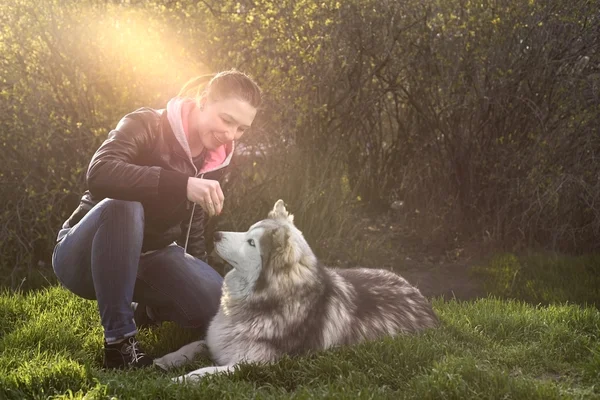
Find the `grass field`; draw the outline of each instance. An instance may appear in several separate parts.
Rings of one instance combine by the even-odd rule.
[[[300,358],[287,358],[269,366],[243,365],[233,374],[210,377],[195,385],[172,384],[169,378],[188,370],[209,364],[209,360],[200,360],[185,369],[166,373],[154,370],[106,372],[99,368],[102,356],[102,332],[94,302],[82,300],[57,286],[25,294],[3,293],[0,297],[0,399],[202,399],[335,398],[386,399],[589,399],[600,398],[600,312],[595,308],[571,304],[536,306],[517,301],[489,298],[470,302],[434,300],[434,307],[442,321],[441,327],[416,336],[402,336]],[[140,338],[148,353],[158,356],[194,339],[194,333],[164,323],[160,328],[142,332]]]
[[[495,255],[486,265],[474,267],[475,275],[480,277],[488,293],[493,293],[504,298],[516,298],[535,304],[542,304],[563,303],[567,302],[600,307],[600,254],[594,254],[575,256],[569,256],[552,253],[531,252],[519,256],[509,253]]]

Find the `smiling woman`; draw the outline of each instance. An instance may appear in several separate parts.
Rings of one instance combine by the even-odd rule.
[[[53,268],[60,282],[80,297],[97,300],[105,337],[105,368],[116,368],[125,366],[140,367],[151,365],[152,361],[139,347],[135,337],[142,324],[174,321],[183,326],[204,330],[217,311],[221,293],[222,277],[206,263],[204,232],[206,217],[222,212],[225,198],[218,180],[233,157],[235,143],[251,126],[261,103],[261,89],[248,75],[233,69],[213,75],[194,78],[183,87],[179,95],[168,102],[166,109],[141,108],[123,117],[92,157],[86,176],[88,187],[79,206],[60,230],[53,257]]]
[[[231,98],[215,101],[208,101],[207,97],[202,97],[199,102],[199,106],[194,108],[190,117],[190,146],[193,156],[199,155],[204,149],[212,150],[238,139],[249,129],[256,114],[257,109],[243,99]]]
[[[194,78],[185,85],[179,93],[179,97],[170,101],[167,107],[170,111],[170,116],[182,114],[181,127],[187,139],[189,147],[189,156],[194,160],[199,158],[204,161],[200,173],[212,172],[214,168],[224,162],[228,163],[233,151],[233,143],[247,131],[254,120],[257,110],[261,103],[261,94],[256,84],[245,75],[233,70],[222,72],[214,76],[207,75]],[[223,195],[219,187],[212,193],[207,193],[204,189],[196,186],[205,184],[201,180],[191,179],[188,182],[188,199],[193,202],[202,206],[210,215],[218,214],[222,211]],[[178,121],[174,121],[174,125],[178,126]]]

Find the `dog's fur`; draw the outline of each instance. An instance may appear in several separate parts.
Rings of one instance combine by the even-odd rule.
[[[403,278],[387,270],[367,269],[332,269],[323,267],[318,261],[301,233],[293,224],[293,216],[288,213],[282,200],[278,200],[266,219],[255,224],[246,232],[216,232],[215,237],[215,251],[234,268],[225,276],[220,308],[209,327],[205,341],[191,343],[177,351],[155,360],[155,364],[165,369],[181,365],[198,354],[208,350],[217,367],[203,368],[192,372],[177,380],[195,380],[206,374],[233,370],[233,366],[240,362],[273,362],[285,354],[296,355],[403,333],[412,333],[438,325],[438,320],[426,298]]]

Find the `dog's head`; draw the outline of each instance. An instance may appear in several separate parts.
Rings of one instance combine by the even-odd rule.
[[[258,222],[250,227],[247,232],[216,232],[214,236],[215,252],[240,273],[255,284],[253,289],[260,290],[275,285],[300,283],[299,280],[306,278],[306,273],[316,265],[316,259],[301,232],[293,223],[293,215],[289,214],[282,200],[278,200],[268,214],[268,218]]]

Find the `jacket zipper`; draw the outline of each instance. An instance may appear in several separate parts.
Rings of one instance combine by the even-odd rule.
[[[188,226],[184,248],[184,252],[187,253],[187,249],[192,223],[196,205],[196,203],[193,203],[192,210]],[[189,209],[189,200],[186,199],[186,205]],[[201,173],[203,174],[200,174],[200,179],[202,179],[205,173]],[[196,177],[198,177],[197,174]]]

